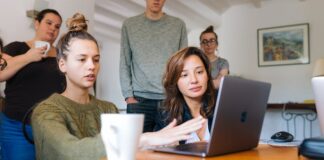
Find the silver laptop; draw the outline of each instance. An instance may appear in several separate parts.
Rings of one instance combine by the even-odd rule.
[[[193,155],[203,157],[212,156],[230,153],[247,150],[257,147],[259,140],[270,91],[271,85],[272,84],[230,76],[225,76],[221,81],[217,100],[215,108],[210,140],[209,142],[203,142],[187,144],[182,144],[177,146],[159,147],[152,149],[155,151],[173,153],[188,155]]]

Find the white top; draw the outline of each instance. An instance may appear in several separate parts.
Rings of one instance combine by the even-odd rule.
[[[207,126],[204,128],[206,128],[205,135],[204,134],[204,139],[202,140],[199,139],[199,137],[196,132],[192,132],[190,135],[191,138],[186,141],[186,143],[192,143],[202,141],[209,141],[210,137],[210,133],[209,131],[208,124],[208,120],[206,124]]]

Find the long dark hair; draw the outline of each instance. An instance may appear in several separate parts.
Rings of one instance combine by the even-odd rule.
[[[169,117],[167,117],[166,122],[170,122],[174,119],[176,119],[179,125],[183,122],[182,115],[184,111],[183,105],[185,104],[184,98],[177,85],[177,83],[181,75],[184,65],[186,58],[193,55],[198,57],[203,62],[208,78],[207,85],[207,89],[203,96],[202,101],[205,102],[206,107],[200,107],[200,114],[205,118],[206,118],[212,115],[214,109],[215,99],[215,93],[214,86],[212,80],[211,74],[211,70],[208,58],[206,56],[203,51],[195,47],[188,47],[179,51],[172,56],[169,60],[164,74],[163,81],[163,85],[165,90],[166,98],[163,105],[162,109],[168,113]]]

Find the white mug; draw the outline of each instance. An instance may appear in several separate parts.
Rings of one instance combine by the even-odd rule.
[[[35,48],[38,48],[46,46],[47,47],[45,51],[44,52],[44,53],[47,57],[47,52],[49,51],[50,47],[50,43],[45,41],[35,41],[34,44]]]
[[[103,142],[105,146],[107,156],[109,160],[135,160],[137,150],[140,136],[143,130],[144,116],[143,114],[101,114],[101,134]]]

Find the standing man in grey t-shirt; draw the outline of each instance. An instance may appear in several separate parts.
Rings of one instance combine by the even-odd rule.
[[[178,18],[165,14],[162,10],[165,0],[146,0],[146,9],[144,13],[130,18],[124,21],[122,28],[121,43],[120,66],[120,79],[123,95],[127,104],[127,113],[145,113],[144,132],[153,131],[155,124],[154,119],[157,111],[157,107],[164,98],[164,93],[162,85],[162,77],[166,63],[171,54],[187,46],[187,35],[185,23]]]

